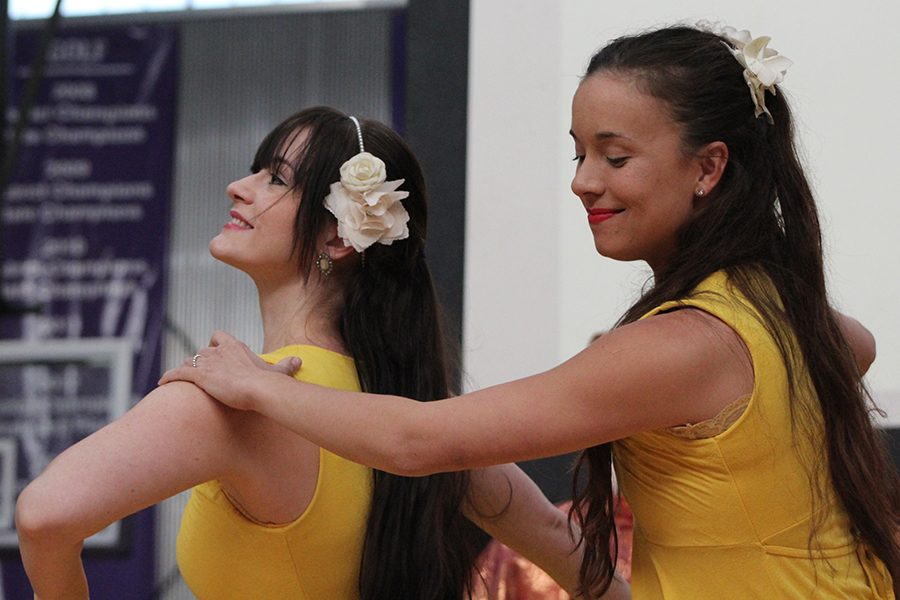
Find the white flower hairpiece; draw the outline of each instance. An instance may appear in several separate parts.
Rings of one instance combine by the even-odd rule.
[[[754,39],[748,30],[739,31],[732,27],[725,27],[719,34],[729,41],[725,45],[744,68],[743,75],[748,85],[755,108],[755,116],[758,117],[765,113],[770,124],[774,122],[771,114],[765,104],[765,92],[769,91],[774,95],[776,91],[775,85],[781,83],[787,70],[793,63],[790,59],[780,55],[773,49],[767,47],[771,37],[763,36]]]
[[[326,208],[336,217],[338,224],[337,235],[342,238],[345,246],[351,246],[360,254],[375,242],[390,246],[395,240],[406,239],[409,235],[408,225],[409,215],[400,201],[410,195],[405,191],[396,191],[405,179],[386,181],[386,169],[383,161],[364,150],[360,125],[356,117],[350,117],[356,125],[360,152],[346,161],[340,168],[341,180],[330,185],[330,192],[324,202]]]

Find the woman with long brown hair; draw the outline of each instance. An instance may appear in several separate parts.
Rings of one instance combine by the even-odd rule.
[[[178,563],[188,585],[200,599],[410,599],[459,600],[469,595],[479,540],[468,517],[535,560],[570,590],[577,584],[577,556],[565,518],[515,466],[411,478],[374,470],[334,455],[261,415],[227,409],[191,383],[177,382],[158,387],[120,419],[63,452],[19,496],[16,519],[24,565],[38,599],[88,598],[88,587],[79,558],[83,540],[115,520],[193,486],[178,538]],[[258,289],[264,337],[262,364],[300,355],[305,363],[300,379],[337,389],[401,395],[427,402],[453,394],[437,302],[424,255],[427,219],[425,188],[420,166],[402,139],[388,127],[322,107],[301,111],[278,125],[260,144],[248,175],[228,185],[229,220],[209,245],[212,256],[249,274]]]
[[[585,449],[580,465],[588,472],[573,511],[585,535],[580,589],[590,597],[607,588],[613,573],[608,541],[612,525],[611,462],[635,516],[632,590],[635,598],[894,598],[900,582],[900,483],[871,419],[872,408],[861,378],[874,356],[874,340],[858,323],[833,311],[826,292],[821,236],[814,198],[795,149],[792,113],[779,87],[790,62],[767,46],[770,39],[732,30],[717,33],[681,25],[614,40],[594,56],[573,98],[571,131],[577,160],[572,189],[582,202],[598,253],[617,260],[644,260],[653,270],[653,282],[612,331],[571,359],[543,373],[443,401],[421,404],[396,396],[338,393],[257,369],[241,344],[221,332],[201,354],[200,368],[180,367],[166,377],[192,381],[232,407],[258,411],[337,453],[387,471],[417,475],[470,468]]]

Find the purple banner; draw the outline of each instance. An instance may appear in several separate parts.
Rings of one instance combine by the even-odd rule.
[[[3,207],[2,234],[5,256],[2,273],[4,298],[22,311],[0,315],[0,488],[0,549],[16,547],[9,507],[20,490],[59,452],[119,415],[154,386],[161,369],[161,342],[165,312],[166,251],[171,189],[177,58],[177,31],[167,26],[132,26],[112,28],[64,28],[49,46],[45,73],[25,131]],[[86,544],[86,566],[95,598],[146,598],[153,585],[153,522],[151,514],[142,514],[130,529],[117,526],[104,531]],[[40,31],[16,33],[10,106],[21,103],[34,56],[40,47]],[[6,598],[29,597],[17,561],[3,560]],[[17,122],[19,110],[11,108],[8,122]]]

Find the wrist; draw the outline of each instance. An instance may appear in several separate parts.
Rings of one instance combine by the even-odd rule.
[[[280,389],[280,385],[288,376],[277,372],[265,371],[254,377],[249,388],[249,392],[246,397],[246,409],[255,411],[265,415],[267,410],[271,408],[271,398],[276,395],[275,391]]]

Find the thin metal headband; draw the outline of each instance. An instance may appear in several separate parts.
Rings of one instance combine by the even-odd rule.
[[[358,120],[355,116],[348,116],[353,122],[356,128],[357,132],[357,136],[359,145],[359,149],[361,153],[364,152],[364,148],[362,131],[361,126]]]

